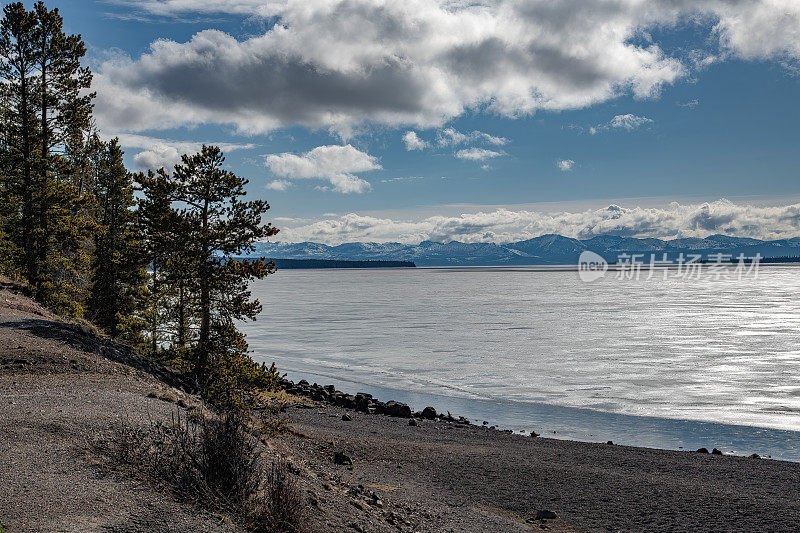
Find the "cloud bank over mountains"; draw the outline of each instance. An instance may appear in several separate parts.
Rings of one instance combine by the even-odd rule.
[[[318,242],[331,245],[357,241],[417,243],[424,241],[494,242],[499,244],[524,240],[546,234],[554,234],[583,239],[604,235],[635,237],[653,237],[665,239],[680,237],[705,237],[716,233],[769,240],[800,236],[800,204],[774,207],[763,207],[739,204],[723,199],[714,202],[698,204],[681,204],[674,202],[664,208],[623,207],[616,205],[580,212],[545,213],[533,211],[500,209],[454,216],[434,216],[418,220],[401,220],[360,215],[352,213],[294,225],[288,220],[282,226],[279,240],[283,242]]]
[[[470,110],[515,118],[542,110],[580,109],[627,94],[640,98],[655,97],[663,87],[685,77],[703,65],[733,57],[748,59],[773,59],[795,68],[800,57],[800,2],[793,0],[504,0],[489,1],[448,0],[116,0],[145,16],[176,17],[199,14],[227,13],[256,17],[274,25],[260,35],[239,39],[218,30],[201,31],[185,43],[164,39],[153,42],[148,52],[136,58],[115,57],[102,64],[95,78],[99,124],[104,130],[133,132],[209,124],[230,125],[241,133],[255,134],[295,125],[331,129],[346,137],[363,125],[425,128],[438,127]],[[710,28],[707,49],[668,53],[650,37],[651,30],[687,25]]]

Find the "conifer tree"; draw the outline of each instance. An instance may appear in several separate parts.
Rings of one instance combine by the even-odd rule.
[[[137,217],[139,230],[149,271],[142,304],[146,326],[146,350],[154,357],[157,353],[160,345],[168,340],[164,324],[168,322],[170,290],[166,277],[169,259],[180,252],[173,247],[173,229],[177,223],[177,216],[172,207],[173,184],[162,168],[158,173],[151,171],[135,174],[134,179],[141,196],[138,202]]]
[[[36,33],[38,84],[39,152],[37,174],[38,182],[38,220],[37,229],[41,236],[38,251],[40,264],[44,265],[44,274],[36,285],[41,298],[53,302],[75,300],[86,281],[86,273],[89,262],[86,247],[92,227],[88,215],[91,210],[92,197],[79,197],[71,175],[75,168],[65,156],[65,143],[71,134],[88,129],[94,94],[82,94],[90,87],[92,76],[89,69],[81,66],[81,60],[85,54],[85,47],[79,35],[66,35],[63,30],[63,19],[57,9],[49,10],[41,0],[34,5],[33,12],[37,20]],[[70,309],[70,314],[78,314],[81,309]]]
[[[131,340],[138,340],[142,324],[137,309],[146,275],[145,260],[136,217],[132,178],[125,168],[117,138],[103,145],[103,157],[97,170],[94,194],[97,202],[98,227],[95,233],[90,296],[88,303],[89,318],[113,337],[124,334]]]
[[[36,118],[35,98],[38,82],[35,72],[37,57],[35,34],[37,23],[35,15],[26,11],[21,1],[4,6],[2,21],[0,25],[0,74],[2,78],[3,146],[3,202],[6,210],[4,214],[7,238],[19,251],[18,263],[29,281],[39,278],[39,265],[35,239],[36,220],[35,215],[35,176],[36,140],[38,133]]]
[[[73,315],[80,314],[79,294],[85,285],[88,262],[87,246],[92,226],[89,216],[92,198],[78,196],[71,174],[74,168],[65,149],[67,138],[88,129],[93,94],[83,94],[91,82],[91,73],[79,64],[86,51],[80,36],[66,36],[63,31],[63,21],[57,9],[49,10],[39,1],[29,13],[20,1],[5,6],[0,31],[0,75],[2,82],[3,135],[6,148],[5,190],[15,210],[12,214],[10,241],[20,250],[20,265],[36,296],[58,312]]]
[[[229,357],[230,339],[239,339],[246,355],[246,344],[233,326],[236,320],[255,318],[261,308],[260,303],[252,298],[246,282],[274,273],[274,263],[263,260],[239,260],[231,258],[252,250],[253,241],[277,234],[277,229],[268,224],[262,224],[262,218],[270,206],[263,200],[243,201],[247,181],[224,169],[224,156],[218,147],[204,146],[199,154],[182,156],[182,164],[176,166],[172,179],[175,187],[174,200],[179,204],[178,215],[182,222],[179,227],[182,232],[180,239],[185,245],[183,255],[195,276],[198,293],[198,310],[200,318],[194,371],[202,385],[208,386],[215,368],[220,368],[221,358]]]

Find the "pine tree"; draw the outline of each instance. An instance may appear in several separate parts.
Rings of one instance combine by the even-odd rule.
[[[63,20],[57,9],[49,10],[41,0],[33,6],[37,22],[35,35],[37,50],[39,136],[38,181],[38,220],[37,229],[41,236],[38,251],[40,264],[44,265],[44,272],[37,284],[37,291],[42,299],[57,307],[68,309],[70,314],[79,314],[81,310],[76,306],[59,306],[57,302],[74,302],[85,284],[89,257],[86,247],[93,227],[87,215],[91,210],[92,197],[79,197],[72,178],[74,166],[64,155],[66,141],[78,131],[88,131],[94,94],[81,94],[91,86],[92,73],[80,63],[85,53],[85,47],[79,35],[64,35]]]
[[[143,324],[137,308],[142,296],[146,272],[146,265],[136,217],[132,178],[125,168],[117,138],[103,145],[103,157],[97,171],[94,195],[97,201],[98,221],[99,227],[95,233],[90,296],[88,303],[89,318],[113,337],[123,334],[131,340],[138,340]]]
[[[194,276],[185,254],[187,248],[181,237],[187,233],[179,228],[186,222],[179,217],[172,205],[175,194],[175,184],[164,169],[157,172],[139,173],[134,177],[141,194],[138,204],[138,218],[149,269],[144,307],[147,325],[147,351],[156,356],[162,347],[167,353],[161,354],[180,366],[180,361],[185,355],[193,339],[193,330],[197,320],[196,305],[197,294]]]
[[[91,73],[79,64],[86,51],[80,36],[66,36],[63,31],[63,21],[56,9],[48,11],[43,2],[37,2],[29,13],[20,1],[5,6],[0,31],[0,75],[3,81],[2,102],[6,167],[4,192],[13,208],[4,225],[11,228],[9,239],[21,253],[19,263],[36,296],[59,313],[74,315],[81,314],[80,293],[85,285],[92,222],[89,217],[92,197],[77,195],[72,174],[75,168],[66,149],[67,140],[88,129],[93,94],[82,94],[91,84]]]
[[[2,79],[3,145],[4,151],[3,186],[4,220],[8,239],[19,252],[18,263],[29,281],[39,279],[39,265],[35,239],[35,187],[34,162],[36,157],[38,129],[36,118],[35,98],[38,82],[35,72],[37,57],[35,34],[37,23],[35,15],[26,11],[21,1],[4,6],[2,21],[0,25],[0,75]]]
[[[252,250],[253,241],[277,234],[277,229],[268,224],[262,224],[262,218],[270,206],[263,200],[243,201],[244,187],[248,182],[223,168],[224,156],[218,147],[204,146],[199,154],[182,156],[182,164],[176,166],[172,177],[175,187],[173,199],[179,204],[178,215],[182,222],[179,227],[181,241],[185,246],[182,255],[196,278],[200,320],[194,367],[194,371],[202,385],[209,385],[215,368],[220,368],[220,359],[226,356],[230,339],[235,336],[235,320],[254,319],[261,307],[258,301],[253,299],[247,285],[248,281],[274,273],[274,263],[263,260],[237,260],[232,257]],[[242,339],[241,344],[246,352],[246,344]]]

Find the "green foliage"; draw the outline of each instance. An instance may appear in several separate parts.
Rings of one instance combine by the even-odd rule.
[[[274,273],[274,264],[266,261],[233,261],[230,256],[250,251],[255,240],[277,234],[277,230],[269,224],[262,224],[262,218],[270,206],[263,200],[243,201],[244,188],[248,182],[223,168],[224,156],[218,147],[203,146],[200,153],[182,158],[182,164],[176,165],[172,179],[174,186],[172,197],[178,205],[175,227],[179,234],[174,250],[180,258],[180,264],[194,276],[199,324],[194,370],[203,385],[213,383],[214,365],[231,360],[225,353],[226,343],[233,343],[233,351],[246,353],[246,343],[231,334],[235,320],[254,319],[261,307],[258,301],[251,298],[247,282]]]
[[[123,153],[118,144],[119,140],[115,139],[108,143],[101,143],[101,153],[94,188],[94,194],[97,200],[97,214],[98,228],[95,233],[90,296],[88,303],[90,319],[114,337],[121,335],[136,343],[141,341],[141,332],[145,326],[144,319],[139,312],[139,304],[145,296],[146,260],[142,243],[139,237],[136,213],[132,210],[135,204],[131,175],[126,171],[122,159]]]
[[[274,365],[258,364],[247,355],[247,345],[244,335],[231,326],[220,326],[226,331],[216,331],[213,337],[215,339],[211,351],[213,355],[203,393],[204,398],[219,409],[248,412],[264,407],[261,396],[264,391],[275,391],[278,387],[279,375]]]
[[[12,265],[3,265],[4,270],[22,273],[38,299],[59,313],[74,316],[82,314],[81,295],[86,286],[89,254],[85,246],[93,230],[93,222],[89,214],[93,198],[74,186],[77,180],[68,140],[81,136],[88,129],[93,95],[84,93],[91,83],[91,73],[79,64],[86,50],[79,36],[63,34],[63,21],[57,9],[49,10],[41,1],[29,12],[20,1],[5,6],[0,24],[0,112],[2,173],[2,236],[6,242],[2,247],[11,251]]]
[[[29,11],[21,1],[5,5],[0,23],[0,272],[26,281],[34,296],[58,314],[74,317],[85,316],[113,337],[120,338],[150,354],[196,375],[205,395],[214,405],[246,411],[259,407],[259,391],[275,388],[278,372],[251,360],[246,341],[235,325],[238,320],[254,320],[262,306],[249,292],[249,282],[275,272],[274,263],[263,260],[241,261],[234,258],[251,250],[255,241],[277,234],[277,229],[261,221],[270,206],[263,200],[244,200],[247,181],[224,169],[224,156],[218,147],[204,146],[199,154],[184,155],[172,174],[163,171],[132,175],[126,170],[118,140],[103,142],[92,128],[92,72],[81,64],[86,51],[80,36],[65,34],[60,13],[38,0]]]

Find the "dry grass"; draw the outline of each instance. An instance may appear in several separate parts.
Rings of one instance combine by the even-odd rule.
[[[175,414],[168,424],[157,422],[143,429],[124,423],[116,430],[109,448],[111,455],[117,462],[131,467],[151,480],[172,489],[185,499],[195,501],[213,510],[231,513],[243,525],[255,533],[278,532],[302,532],[304,504],[295,478],[282,459],[265,460],[258,446],[258,441],[248,432],[240,414],[226,413],[217,416],[202,416],[192,420]]]

